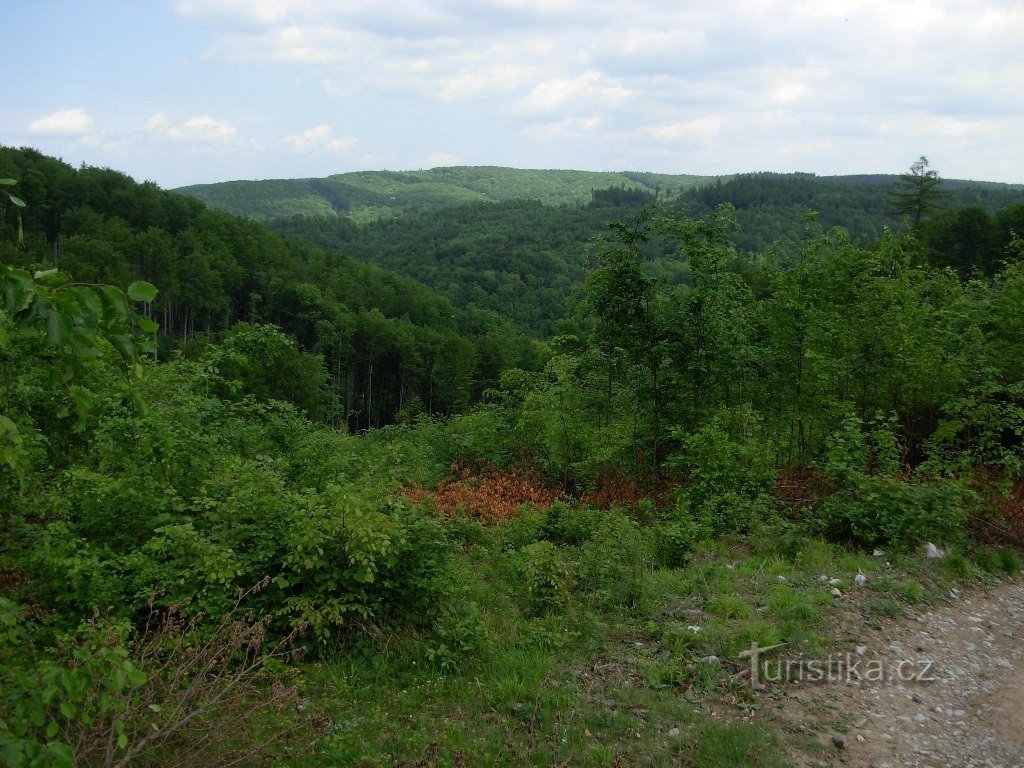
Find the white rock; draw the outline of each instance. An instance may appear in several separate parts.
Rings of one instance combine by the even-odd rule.
[[[857,586],[862,587],[866,585],[867,581],[867,577],[862,573],[857,573],[854,577],[854,582]]]
[[[876,557],[885,557],[886,553],[882,550],[876,548],[873,552],[873,556]]]
[[[945,553],[931,542],[927,542],[925,546],[925,553],[927,558],[932,559],[938,559],[944,557]]]
[[[842,593],[838,588],[834,588],[830,591],[832,596],[837,598],[842,597]]]
[[[671,738],[678,738],[681,732],[678,727],[672,727],[668,732],[668,736]]]
[[[840,579],[836,578],[831,578],[828,583],[832,586],[836,586],[840,583]]]
[[[856,645],[854,649],[856,655],[860,656],[864,656],[868,650],[868,646],[864,645]]]
[[[714,655],[710,655],[701,658],[700,660],[702,663],[715,665],[719,663],[719,658]]]

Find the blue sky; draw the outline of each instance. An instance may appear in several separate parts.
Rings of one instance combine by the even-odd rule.
[[[454,164],[711,174],[761,170],[829,173],[902,172],[922,153],[943,176],[1024,183],[1024,4],[1016,0],[717,0],[618,0],[147,0],[14,0],[3,9],[6,73],[0,85],[0,144],[33,146],[71,162],[112,167],[166,187],[231,179],[318,176],[359,169],[412,169]]]

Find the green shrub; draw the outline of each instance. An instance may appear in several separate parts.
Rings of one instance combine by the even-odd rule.
[[[561,608],[566,604],[569,598],[573,581],[573,573],[569,564],[564,560],[556,546],[547,541],[538,541],[524,547],[521,551],[523,559],[523,574],[527,607],[527,612],[532,615],[537,615]]]
[[[557,544],[574,546],[582,544],[592,536],[606,513],[594,507],[583,505],[570,505],[562,501],[555,501],[548,512],[543,528],[543,534],[545,538]]]
[[[684,474],[687,480],[684,494],[679,497],[678,506],[689,506],[690,516],[713,535],[746,533],[758,526],[772,510],[766,496],[774,485],[775,476],[770,443],[760,438],[760,420],[748,407],[717,413],[693,434],[676,431],[674,435],[680,444],[680,451],[666,462],[669,468]]]
[[[895,477],[862,475],[853,479],[848,487],[829,497],[821,506],[819,514],[830,537],[868,547],[891,545],[910,548],[921,546],[925,541],[946,541],[959,539],[976,495],[952,480],[931,482],[906,481]]]
[[[480,654],[488,647],[490,642],[479,607],[473,601],[456,605],[446,606],[440,613],[435,622],[432,635],[428,642],[426,653],[428,661],[444,673],[455,672],[467,659]]]
[[[970,511],[977,504],[977,495],[955,480],[906,478],[900,474],[896,436],[892,419],[878,419],[866,428],[857,417],[848,417],[828,439],[824,470],[840,484],[840,489],[826,500],[818,510],[817,519],[826,534],[836,540],[853,542],[864,547],[887,546],[914,548],[929,540],[944,541],[955,540],[961,536]]]
[[[690,555],[694,550],[702,535],[701,526],[686,514],[677,514],[670,519],[654,527],[652,532],[655,540],[655,547],[657,563],[663,567],[676,568],[683,567],[689,560]]]
[[[591,537],[579,549],[579,570],[580,588],[592,594],[598,606],[607,609],[639,610],[645,606],[649,595],[649,576],[654,564],[653,548],[649,532],[621,513],[609,512],[597,525]]]
[[[132,634],[128,622],[93,620],[56,639],[53,647],[37,648],[31,642],[32,633],[19,607],[0,598],[0,745],[0,755],[7,766],[52,766],[56,768],[200,763],[205,766],[260,764],[285,744],[291,756],[313,737],[311,722],[296,717],[297,690],[281,659],[296,652],[289,637],[276,644],[266,643],[266,624],[239,607],[220,617],[209,632],[198,632],[195,622],[183,622],[171,611]],[[240,734],[237,723],[244,720],[246,727]]]
[[[501,527],[501,536],[505,547],[510,550],[517,550],[543,539],[548,515],[546,511],[539,510],[527,504],[522,504],[518,509],[517,513]]]

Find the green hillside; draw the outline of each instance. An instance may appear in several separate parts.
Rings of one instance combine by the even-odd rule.
[[[613,220],[628,221],[655,198],[650,191],[616,187],[594,190],[586,206],[557,207],[530,200],[462,204],[359,224],[345,217],[302,215],[276,218],[269,226],[286,237],[303,238],[319,246],[421,281],[462,307],[476,307],[492,311],[546,337],[581,300],[588,255]],[[724,202],[734,207],[737,227],[729,233],[734,245],[747,256],[767,252],[778,238],[799,242],[806,232],[808,211],[816,211],[821,229],[843,228],[855,242],[874,243],[886,228],[901,230],[904,223],[891,214],[890,193],[898,177],[819,177],[809,174],[747,174],[685,190],[670,203],[692,216],[708,215]],[[1023,231],[1024,190],[1008,185],[951,183],[943,206],[919,234],[932,262],[968,273],[975,267],[991,274],[1015,231]],[[674,285],[690,281],[687,256],[653,236],[644,248],[646,274]]]
[[[526,170],[488,166],[435,168],[423,171],[369,171],[338,174],[324,178],[254,181],[236,181],[183,187],[175,191],[197,198],[214,207],[258,219],[297,215],[328,216],[336,212],[360,222],[472,202],[496,202],[518,199],[533,199],[549,205],[578,205],[590,202],[592,190],[616,186],[654,191],[664,196],[675,196],[683,190],[715,180],[719,177],[626,172],[622,173],[563,170]]]

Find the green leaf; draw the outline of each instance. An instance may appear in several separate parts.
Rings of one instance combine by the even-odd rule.
[[[95,338],[93,333],[80,327],[76,327],[71,330],[70,343],[73,353],[80,357],[89,357],[96,356],[98,353],[95,347]]]
[[[117,317],[122,318],[127,317],[128,311],[124,293],[118,289],[110,286],[102,286],[100,290],[104,305],[113,311]]]
[[[134,359],[136,352],[134,340],[129,334],[115,334],[108,336],[110,342],[121,355],[126,359]]]
[[[132,388],[131,395],[132,402],[139,417],[146,417],[150,411],[148,404],[142,395],[136,390]]]
[[[15,206],[20,207],[26,207],[25,202],[19,198],[13,195],[8,195],[9,199]]]
[[[72,330],[72,322],[69,316],[52,310],[46,322],[47,334],[51,342],[56,345],[62,345],[70,337]]]
[[[76,707],[70,702],[66,701],[62,701],[59,705],[60,712],[68,719],[74,719],[76,712]]]
[[[33,277],[38,283],[50,286],[60,286],[67,282],[67,276],[62,273],[57,269],[51,269],[42,271],[36,271]]]
[[[152,302],[155,298],[158,292],[157,288],[151,284],[145,281],[135,281],[127,288],[127,295],[134,301]]]
[[[65,744],[58,742],[53,742],[47,745],[47,749],[54,760],[53,765],[57,768],[70,768],[74,763],[75,757],[73,751]]]
[[[139,317],[136,322],[141,331],[148,334],[155,333],[159,328],[158,324],[149,318],[143,317]]]
[[[90,412],[94,401],[92,394],[86,390],[80,387],[76,387],[70,392],[75,405],[76,413],[79,419],[85,419]]]
[[[102,313],[102,304],[96,293],[92,288],[85,286],[74,286],[69,289],[69,293],[73,296],[86,315],[97,317]]]
[[[4,284],[4,291],[5,309],[16,314],[22,311],[30,305],[35,296],[36,288],[28,272],[20,269],[9,269]]]

